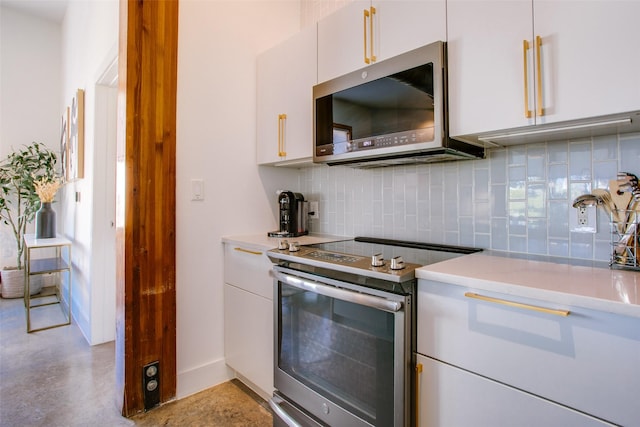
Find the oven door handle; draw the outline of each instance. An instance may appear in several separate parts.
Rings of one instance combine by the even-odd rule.
[[[276,415],[289,427],[302,427],[297,421],[292,418],[287,412],[279,405],[284,402],[284,400],[275,395],[268,401],[269,405]]]
[[[402,309],[402,303],[398,301],[392,301],[384,298],[343,289],[328,285],[322,284],[318,282],[309,281],[298,277],[285,274],[271,270],[276,279],[290,286],[304,290],[324,295],[333,298],[365,306],[384,311],[395,313]]]

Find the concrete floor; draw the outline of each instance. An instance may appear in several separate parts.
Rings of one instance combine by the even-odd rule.
[[[70,427],[107,426],[111,427],[128,426],[272,426],[272,417],[267,404],[238,381],[233,380],[181,400],[171,402],[150,411],[128,419],[121,416],[115,402],[114,342],[90,347],[75,324],[27,334],[25,313],[22,299],[0,299],[0,426],[7,427],[41,426]],[[54,309],[60,312],[58,305],[38,310]]]

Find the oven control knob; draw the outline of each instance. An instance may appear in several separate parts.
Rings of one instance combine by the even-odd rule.
[[[379,253],[377,254],[372,255],[371,260],[371,265],[374,267],[380,267],[384,265],[384,260],[382,254]]]
[[[300,247],[299,242],[292,242],[290,243],[289,244],[289,252],[296,252],[300,250]]]
[[[284,240],[280,240],[278,243],[278,249],[281,250],[285,250],[289,248],[289,244],[287,240],[285,238]]]
[[[405,266],[404,262],[401,256],[398,256],[391,259],[391,264],[390,266],[391,270],[400,270],[404,268]]]

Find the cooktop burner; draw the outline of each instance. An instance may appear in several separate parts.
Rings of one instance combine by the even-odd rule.
[[[394,282],[401,282],[413,280],[415,276],[414,270],[420,267],[482,250],[475,248],[456,246],[363,237],[357,237],[352,240],[341,241],[302,246],[281,244],[282,249],[273,249],[268,252],[269,256],[275,263],[307,271],[311,270],[315,273],[327,276],[331,270],[367,277]]]

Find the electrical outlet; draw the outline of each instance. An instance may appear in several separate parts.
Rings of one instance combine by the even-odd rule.
[[[143,378],[143,386],[144,406],[145,412],[160,404],[160,370],[159,361],[155,361],[144,366],[142,374]]]
[[[585,207],[578,207],[577,210],[577,217],[578,225],[581,226],[587,226],[588,222],[588,217],[587,208]]]
[[[309,218],[315,219],[319,219],[319,202],[317,201],[310,201],[309,204],[309,211],[310,213]]]
[[[579,207],[570,212],[570,228],[571,232],[586,233],[596,233],[597,227],[596,208],[592,206],[593,207]]]

